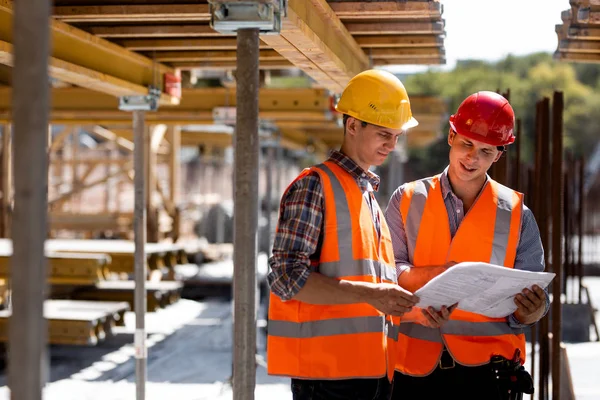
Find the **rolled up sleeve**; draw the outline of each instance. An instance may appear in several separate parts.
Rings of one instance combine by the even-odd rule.
[[[403,191],[403,186],[400,186],[392,195],[385,211],[385,218],[389,228],[392,240],[395,261],[397,276],[399,277],[401,273],[411,268],[412,266],[409,261],[407,241],[407,237],[402,216],[400,212],[400,207]]]
[[[541,240],[540,232],[532,212],[528,207],[524,206],[523,210],[523,214],[520,239],[517,247],[517,251],[514,268],[517,269],[535,272],[541,272],[545,270],[544,251]],[[513,314],[508,317],[508,322],[511,327],[516,328],[524,328],[532,325],[521,324]],[[549,310],[550,302],[547,290],[545,288],[546,300],[544,315],[545,316]]]

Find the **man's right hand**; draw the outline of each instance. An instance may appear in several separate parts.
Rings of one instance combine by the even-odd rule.
[[[410,311],[415,304],[419,301],[418,297],[410,292],[395,284],[387,283],[380,283],[374,285],[367,296],[366,302],[378,310],[387,315],[397,316],[401,316]]]

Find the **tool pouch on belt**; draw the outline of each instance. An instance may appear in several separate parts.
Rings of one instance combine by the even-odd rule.
[[[507,400],[517,400],[522,399],[523,393],[528,394],[533,394],[534,390],[533,381],[531,376],[520,363],[520,350],[517,349],[513,361],[500,356],[493,356],[490,361],[490,365],[494,379],[497,382],[500,399]]]

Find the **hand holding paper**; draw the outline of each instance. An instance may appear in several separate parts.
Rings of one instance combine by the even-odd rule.
[[[532,288],[533,285],[537,285],[541,288],[546,288],[554,277],[555,273],[522,271],[481,262],[464,262],[456,265],[439,275],[414,293],[421,299],[415,306],[423,308],[431,306],[438,310],[443,306],[448,306],[458,302],[458,309],[476,313],[491,317],[501,318],[511,314],[518,308],[514,302],[514,296],[520,293],[523,288]]]

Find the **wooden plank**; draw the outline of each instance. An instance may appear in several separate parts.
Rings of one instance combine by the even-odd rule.
[[[408,35],[429,34],[434,34],[439,35],[444,34],[444,23],[442,22],[419,21],[415,22],[379,22],[374,21],[370,22],[355,22],[347,23],[346,26],[347,30],[353,35],[366,35],[370,34],[375,35],[390,35],[399,34],[399,33]]]
[[[84,29],[88,32],[99,37],[106,38],[166,38],[175,37],[179,38],[186,37],[222,37],[231,36],[235,37],[235,35],[226,35],[215,31],[208,25],[187,25],[183,24],[173,25],[164,25],[128,25],[106,26],[85,26]]]
[[[396,20],[418,18],[428,17],[433,18],[441,18],[442,10],[441,4],[437,1],[404,1],[400,2],[396,1],[360,2],[331,2],[330,5],[332,9],[342,21],[362,19],[392,19]]]
[[[378,65],[442,65],[446,63],[446,59],[442,56],[432,57],[416,57],[411,57],[401,58],[384,58],[376,59]]]
[[[369,56],[375,59],[386,59],[421,58],[439,58],[445,56],[445,51],[441,48],[427,47],[425,48],[400,48],[402,49],[395,48],[391,49],[387,48],[380,48],[370,49],[367,53]]]
[[[204,38],[200,39],[131,39],[115,41],[125,48],[134,51],[169,51],[192,50],[234,50],[237,48],[236,39],[228,38]],[[269,49],[269,45],[261,44],[260,49]]]
[[[227,61],[236,61],[236,51],[215,51],[211,50],[209,51],[166,51],[155,53],[155,59],[159,62],[200,62],[204,63],[208,62]],[[261,64],[264,61],[285,61],[285,58],[275,51],[273,50],[261,50],[259,55]]]
[[[210,21],[209,4],[201,4],[171,4],[149,5],[96,5],[58,6],[53,8],[53,17],[58,20],[70,23],[127,22],[152,21]]]
[[[600,54],[596,53],[584,53],[562,52],[554,52],[554,58],[558,60],[570,62],[593,63],[600,63]]]
[[[559,51],[563,52],[576,53],[600,53],[600,41],[591,41],[561,40],[558,47]]]
[[[190,70],[194,69],[199,70],[208,70],[212,71],[217,70],[228,71],[235,70],[237,67],[236,61],[204,61],[200,62],[198,61],[194,62],[174,61],[169,63],[169,65],[180,70]],[[296,66],[286,59],[278,60],[261,60],[259,66],[259,70],[283,70],[296,68]]]
[[[355,39],[361,48],[393,48],[416,47],[442,47],[444,43],[444,39],[440,36],[434,35],[408,35],[399,34],[395,35],[383,35],[361,36],[356,36]]]
[[[575,26],[568,26],[568,38],[583,40],[587,39],[588,40],[600,40],[600,27]]]

